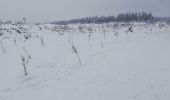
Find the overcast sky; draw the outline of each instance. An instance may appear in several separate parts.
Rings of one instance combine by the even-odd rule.
[[[108,15],[116,15],[119,13],[126,12],[145,11],[152,12],[154,15],[159,16],[170,16],[170,11],[169,13],[170,7],[170,0],[0,0],[0,19],[3,20],[10,20],[14,21],[22,19],[22,17],[26,17],[29,22],[47,22],[52,21],[65,20],[75,18],[90,16],[94,16],[99,15],[97,16]]]

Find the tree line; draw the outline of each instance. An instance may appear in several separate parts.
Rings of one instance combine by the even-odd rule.
[[[62,21],[52,22],[52,24],[74,24],[79,23],[84,24],[93,23],[98,24],[102,23],[115,22],[129,22],[133,21],[144,22],[153,21],[155,17],[153,16],[151,12],[147,13],[149,12],[137,12],[139,13],[135,12],[137,13],[121,13],[116,16],[116,17],[112,15],[113,16],[103,16],[99,17],[97,16],[93,17],[89,17],[77,19],[74,19],[66,21]]]

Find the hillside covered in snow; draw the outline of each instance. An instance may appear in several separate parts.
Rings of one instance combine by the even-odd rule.
[[[6,24],[0,25],[0,100],[166,100],[170,99],[170,56],[170,25],[166,23],[149,23],[135,22],[133,23],[118,23],[96,24],[76,24],[64,25],[42,24],[37,25],[33,24]]]

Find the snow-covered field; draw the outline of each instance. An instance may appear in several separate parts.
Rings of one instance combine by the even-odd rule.
[[[107,24],[92,24],[82,25],[78,24],[74,25],[61,26],[46,24],[34,25],[30,24],[24,25],[1,25],[0,28],[0,100],[169,100],[170,98],[170,30],[170,26],[163,23],[152,24],[140,23],[111,23]],[[27,68],[26,70],[29,75],[24,75],[24,64]]]

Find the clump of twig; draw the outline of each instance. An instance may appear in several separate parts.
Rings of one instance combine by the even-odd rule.
[[[16,29],[16,32],[20,34],[21,34],[21,31]]]
[[[106,34],[107,33],[103,32],[103,37],[105,41],[106,35]]]
[[[14,46],[16,46],[16,41],[17,43],[16,39],[12,40],[14,41]]]
[[[63,36],[64,34],[65,33],[61,31],[57,33],[59,34],[57,35]]]
[[[69,37],[69,44],[71,44],[71,39]]]
[[[114,36],[119,37],[119,35],[117,31],[115,31],[114,34]]]
[[[24,37],[26,41],[28,39],[31,38],[31,34],[25,34]]]
[[[80,58],[78,54],[77,48],[73,45],[72,48],[72,50],[76,55],[81,66],[81,63],[82,65]]]
[[[69,45],[73,45],[73,38],[72,37],[68,37],[68,39]]]

